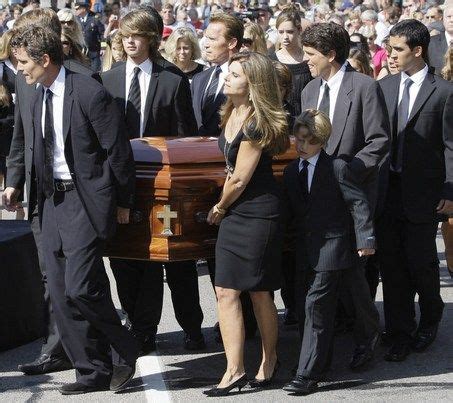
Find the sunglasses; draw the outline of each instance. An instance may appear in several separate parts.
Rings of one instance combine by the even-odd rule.
[[[68,41],[61,41],[62,45],[65,46],[69,46],[70,44],[70,42]]]
[[[243,41],[243,44],[247,46],[251,46],[253,43],[253,39],[249,38],[243,38],[242,43]]]

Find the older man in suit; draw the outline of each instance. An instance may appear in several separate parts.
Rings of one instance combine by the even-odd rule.
[[[36,26],[24,31],[16,38],[18,67],[30,85],[40,84],[31,102],[29,112],[32,116],[33,136],[32,146],[25,150],[25,158],[32,158],[37,180],[37,199],[39,222],[42,232],[42,245],[52,303],[63,346],[76,370],[76,382],[64,385],[59,389],[62,394],[77,394],[106,389],[119,390],[133,377],[139,345],[121,324],[111,298],[109,283],[103,264],[102,257],[105,241],[114,233],[116,221],[127,224],[133,197],[135,175],[130,144],[122,135],[122,125],[114,101],[101,85],[91,78],[71,72],[63,67],[63,55],[60,38],[51,30]],[[7,188],[5,201],[8,206],[14,206],[18,189]]]
[[[302,93],[301,101],[302,111],[311,108],[321,110],[328,115],[332,124],[332,133],[325,149],[328,154],[336,158],[341,158],[347,161],[349,170],[360,182],[365,192],[372,212],[374,212],[377,200],[378,176],[378,167],[388,152],[388,122],[382,93],[374,80],[369,77],[354,71],[347,62],[350,41],[346,30],[334,23],[320,23],[307,28],[302,39],[304,53],[312,76],[316,78],[307,85]],[[366,258],[356,263],[355,269],[347,272],[344,277],[343,286],[345,291],[350,297],[351,304],[355,314],[355,323],[354,334],[356,346],[350,365],[351,369],[359,369],[371,360],[379,337],[379,315],[370,295],[370,291],[365,275]]]
[[[192,106],[189,83],[187,79],[177,68],[161,58],[157,51],[160,38],[161,23],[151,11],[143,8],[131,12],[121,20],[119,34],[123,39],[123,44],[127,57],[127,62],[101,75],[103,84],[114,98],[119,108],[121,119],[125,122],[127,135],[131,138],[153,136],[196,136],[198,132]],[[162,311],[163,295],[163,264],[155,262],[144,262],[122,259],[109,259],[116,279],[121,304],[128,315],[132,332],[142,345],[142,353],[146,354],[156,349],[155,338]],[[204,348],[205,344],[201,329],[203,316],[199,302],[198,278],[194,260],[165,263],[167,283],[170,289],[176,317],[185,333],[184,343],[185,349],[196,350]]]
[[[417,20],[405,20],[395,25],[390,32],[391,57],[401,73],[389,77],[379,83],[385,96],[386,106],[390,117],[392,145],[389,159],[381,172],[383,188],[387,190],[383,213],[378,226],[378,235],[384,296],[384,306],[386,329],[392,340],[392,345],[385,357],[386,361],[403,361],[412,350],[423,351],[435,340],[444,305],[440,295],[439,264],[437,256],[436,241],[438,222],[445,214],[453,214],[453,91],[452,84],[431,73],[426,62],[430,37],[427,28]],[[414,299],[416,292],[419,297],[420,321],[416,327]]]
[[[428,50],[429,62],[430,65],[435,68],[435,73],[440,75],[442,70],[445,65],[445,55],[447,51],[449,46],[453,45],[453,3],[449,3],[451,4],[447,4],[443,14],[443,23],[446,31],[436,35],[431,38]]]

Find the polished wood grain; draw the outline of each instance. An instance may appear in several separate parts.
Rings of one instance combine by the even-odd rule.
[[[131,215],[131,223],[127,225],[119,225],[115,237],[108,243],[106,256],[158,261],[174,261],[214,257],[214,249],[217,233],[217,227],[208,225],[204,220],[210,208],[218,201],[225,178],[225,161],[215,138],[195,137],[191,138],[164,138],[155,137],[131,140],[136,166],[136,203]],[[287,164],[297,156],[293,146],[284,155],[276,157],[273,167],[275,176],[280,178]],[[170,220],[171,235],[163,234],[164,228],[163,219],[156,218],[159,212],[163,212],[166,204],[171,210],[177,212],[177,217]]]

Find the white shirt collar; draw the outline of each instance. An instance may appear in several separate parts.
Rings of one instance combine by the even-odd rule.
[[[315,155],[307,159],[307,160],[311,166],[316,167],[316,165],[318,161],[320,154],[320,152]],[[304,160],[301,156],[299,159],[299,172],[303,167],[303,162]]]
[[[226,62],[221,65],[220,66],[221,70],[221,74],[225,76],[228,74],[229,61]]]
[[[148,59],[147,59],[139,65],[135,64],[132,60],[128,59],[127,58],[126,65],[126,75],[133,75],[135,66],[136,67],[140,67],[141,71],[149,75],[151,75],[152,71],[152,62]]]
[[[323,84],[328,83],[326,84],[330,87],[328,88],[331,89],[337,86],[340,86],[346,69],[347,63],[346,61],[337,72],[327,81],[326,82],[323,78],[322,81]]]
[[[59,73],[54,81],[49,88],[53,94],[59,97],[63,97],[65,88],[65,81],[66,75],[64,66],[61,66]],[[47,89],[47,87],[43,86],[45,92]]]
[[[11,59],[7,59],[4,61],[6,66],[10,69],[17,75],[17,70],[14,66],[10,60]]]
[[[411,76],[409,76],[404,72],[401,73],[401,84],[405,84],[403,83],[409,78],[411,79],[416,86],[421,86],[421,85],[425,78],[427,73],[428,73],[428,66],[425,64],[424,68],[419,71]]]
[[[453,37],[446,31],[445,32],[445,39],[446,37],[447,46],[451,46],[450,45],[453,40]]]

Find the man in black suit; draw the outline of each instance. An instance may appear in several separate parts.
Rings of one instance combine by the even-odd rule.
[[[45,373],[64,370],[73,368],[61,344],[58,330],[56,325],[49,294],[44,260],[43,256],[41,230],[39,223],[36,199],[35,173],[30,155],[26,155],[24,151],[33,146],[33,130],[30,109],[30,103],[38,90],[36,85],[28,85],[21,71],[18,71],[16,79],[16,94],[14,132],[8,160],[8,175],[6,186],[15,189],[22,189],[26,183],[28,206],[28,215],[37,248],[40,267],[44,289],[44,305],[46,322],[44,324],[45,336],[39,357],[32,362],[18,365],[18,369],[28,375]],[[51,28],[60,38],[61,30],[61,24],[55,12],[50,9],[36,9],[22,15],[15,23],[15,30],[19,32],[33,25],[39,25]],[[75,67],[75,72],[95,77],[92,70],[78,63],[69,65],[65,60],[65,67],[71,69]]]
[[[378,167],[388,152],[388,122],[382,93],[374,80],[352,69],[346,61],[349,53],[349,36],[344,28],[334,23],[320,23],[307,28],[302,39],[304,55],[314,79],[303,90],[301,100],[302,111],[309,108],[322,110],[328,115],[332,123],[332,133],[325,149],[328,154],[336,158],[341,158],[348,162],[348,169],[360,182],[367,196],[371,211],[374,212],[377,199],[378,177]],[[370,294],[370,290],[365,275],[366,259],[360,259],[354,269],[345,273],[342,287],[349,298],[346,308],[352,308],[355,315],[354,335],[356,348],[351,360],[350,367],[356,369],[362,367],[372,359],[379,335],[379,315]],[[305,322],[301,317],[300,326]]]
[[[121,119],[126,123],[126,132],[130,138],[153,136],[177,136],[184,137],[197,135],[197,127],[193,112],[189,83],[187,79],[176,67],[161,59],[157,53],[160,29],[156,18],[148,10],[140,9],[130,13],[121,20],[120,33],[123,37],[123,46],[128,57],[127,62],[109,71],[102,74],[103,84],[115,99],[121,112]],[[131,326],[131,330],[142,345],[142,352],[146,354],[156,349],[155,338],[162,311],[163,295],[163,272],[162,263],[137,261],[111,258],[110,263],[116,279],[121,304],[128,315]],[[184,347],[190,350],[198,350],[204,348],[205,344],[201,329],[203,316],[199,302],[198,277],[194,261],[165,263],[167,282],[170,288],[176,317],[185,333]]]
[[[443,23],[446,31],[432,37],[431,38],[428,50],[429,61],[429,65],[435,68],[435,73],[440,75],[442,70],[445,65],[445,55],[447,51],[449,46],[453,45],[453,4],[449,3],[446,7],[443,14]]]
[[[36,26],[19,33],[16,39],[16,55],[18,66],[30,85],[40,84],[30,104],[33,127],[33,146],[25,150],[25,158],[31,158],[36,173],[37,199],[39,221],[42,231],[42,246],[53,309],[64,348],[76,370],[77,382],[64,385],[59,389],[62,394],[77,394],[106,389],[117,391],[131,380],[135,372],[135,363],[139,349],[138,343],[121,324],[111,298],[109,282],[102,259],[105,242],[114,232],[116,221],[127,224],[133,199],[135,173],[130,145],[122,134],[123,126],[113,100],[104,88],[93,79],[71,72],[63,67],[63,53],[60,39],[52,30]],[[14,206],[18,188],[6,193],[5,201],[7,205]]]
[[[78,1],[75,6],[76,14],[81,24],[84,37],[88,50],[88,56],[90,60],[92,70],[98,73],[101,69],[101,61],[100,57],[101,43],[104,33],[104,25],[93,15],[89,13],[89,3],[85,1]]]
[[[426,60],[430,38],[427,28],[417,20],[405,20],[395,25],[390,33],[391,58],[401,73],[389,77],[380,82],[390,119],[392,144],[390,156],[382,173],[383,192],[387,189],[383,213],[377,228],[384,296],[384,306],[386,330],[392,339],[392,346],[384,359],[390,361],[403,361],[410,352],[410,347],[416,351],[423,351],[434,341],[444,305],[440,295],[439,265],[436,246],[436,235],[440,214],[451,214],[453,210],[453,91],[452,84],[429,72]],[[415,317],[414,297],[417,292],[419,296],[420,320],[417,328]]]
[[[285,207],[288,217],[294,224],[296,235],[296,289],[307,288],[307,295],[299,294],[303,300],[298,303],[305,307],[306,317],[304,325],[304,332],[296,379],[283,387],[285,391],[304,395],[313,392],[329,367],[333,341],[335,316],[341,280],[355,267],[356,261],[374,253],[375,241],[371,210],[367,202],[367,198],[345,161],[331,157],[323,149],[330,135],[331,127],[328,117],[319,111],[311,109],[303,112],[295,121],[294,130],[296,141],[296,149],[300,157],[286,167],[283,175]]]

